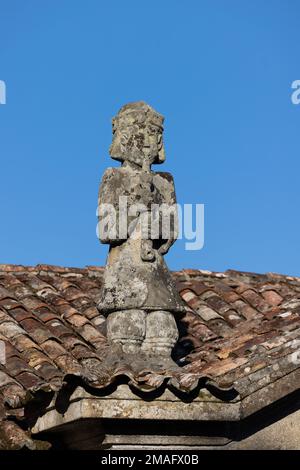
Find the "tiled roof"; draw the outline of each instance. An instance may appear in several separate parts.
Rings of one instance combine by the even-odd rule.
[[[183,365],[179,371],[160,373],[154,370],[138,370],[127,364],[116,362],[112,371],[102,367],[102,358],[108,346],[105,335],[105,317],[98,311],[96,306],[102,279],[103,267],[67,268],[42,265],[31,267],[0,265],[0,340],[4,341],[6,348],[6,363],[0,366],[0,417],[22,415],[24,403],[33,398],[38,391],[50,392],[60,390],[70,377],[76,376],[91,387],[106,387],[119,376],[128,377],[131,385],[148,391],[164,385],[188,392],[197,386],[213,386],[220,390],[235,390],[242,398],[281,379],[284,383],[281,394],[287,394],[299,387],[300,371],[300,278],[273,274],[258,274],[229,271],[218,273],[196,270],[185,270],[174,274],[178,289],[187,306],[187,311],[184,321],[183,335],[177,348],[177,358]]]

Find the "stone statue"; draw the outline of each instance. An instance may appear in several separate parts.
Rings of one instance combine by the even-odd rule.
[[[107,316],[107,337],[109,342],[120,345],[124,354],[137,354],[155,357],[170,358],[172,349],[178,338],[178,330],[176,322],[185,312],[185,308],[163,258],[177,238],[178,221],[174,183],[171,174],[151,171],[151,165],[163,163],[165,158],[162,136],[164,118],[144,102],[134,102],[123,106],[113,121],[113,140],[110,150],[111,157],[122,162],[122,166],[117,168],[108,168],[105,172],[99,190],[99,213],[100,241],[110,246],[98,308]]]

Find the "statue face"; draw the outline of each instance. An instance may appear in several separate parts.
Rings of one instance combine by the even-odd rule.
[[[150,166],[153,163],[162,163],[165,159],[162,135],[163,131],[161,127],[148,121],[143,123],[129,123],[123,126],[113,127],[113,141],[110,150],[110,155],[114,158],[121,161],[130,161],[141,167],[142,167],[146,161]]]
[[[151,164],[155,162],[155,160],[159,157],[159,153],[162,149],[163,145],[162,138],[162,129],[154,124],[148,123],[143,131],[142,136],[143,136],[142,147],[142,151],[145,157],[149,160]]]

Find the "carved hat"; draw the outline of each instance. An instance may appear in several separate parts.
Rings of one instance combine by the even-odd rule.
[[[139,101],[126,104],[120,109],[118,113],[112,120],[113,128],[120,127],[128,124],[128,119],[133,124],[151,123],[163,129],[164,117],[153,109],[153,108],[143,101]]]

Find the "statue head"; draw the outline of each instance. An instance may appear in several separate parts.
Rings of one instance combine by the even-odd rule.
[[[128,161],[140,167],[148,168],[153,163],[163,163],[165,159],[164,149],[162,136],[163,132],[163,124],[164,118],[151,107],[142,101],[127,104],[121,108],[116,117],[112,118],[113,132],[113,140],[110,149],[110,154],[112,158],[122,162]]]

